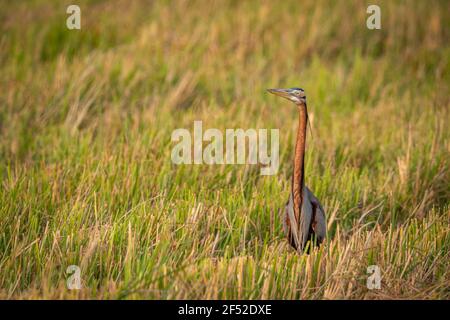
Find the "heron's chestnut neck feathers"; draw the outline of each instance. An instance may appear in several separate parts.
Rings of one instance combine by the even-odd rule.
[[[294,204],[294,211],[297,221],[300,221],[300,216],[302,203],[303,199],[304,179],[304,161],[306,142],[307,120],[308,115],[307,112],[307,108],[306,104],[298,104],[299,110],[299,122],[297,135],[296,142],[293,173],[292,189]]]

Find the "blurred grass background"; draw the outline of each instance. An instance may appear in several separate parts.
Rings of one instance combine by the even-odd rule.
[[[36,0],[19,2],[0,1],[0,175],[0,298],[103,298],[112,299],[163,298],[283,299],[450,298],[449,283],[450,170],[449,166],[450,6],[448,1],[271,1],[76,1],[81,9],[81,31],[66,29],[66,8],[73,2]],[[324,204],[329,221],[329,241],[310,255],[299,256],[289,248],[283,236],[278,211],[288,198],[297,115],[294,107],[265,93],[265,88],[301,86],[307,93],[313,134],[307,136],[306,183]],[[174,166],[170,159],[172,130],[179,128],[193,129],[193,120],[203,120],[203,128],[280,128],[280,169],[277,176],[259,176],[259,166]],[[66,269],[70,264],[80,265],[83,289],[71,291],[66,288]],[[367,265],[378,264],[382,272],[382,290],[366,289]],[[367,5],[378,4],[381,8],[382,30],[366,29]]]

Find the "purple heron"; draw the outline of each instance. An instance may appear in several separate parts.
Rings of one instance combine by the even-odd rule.
[[[307,251],[307,253],[313,244],[320,245],[326,237],[326,218],[324,210],[318,199],[314,195],[304,183],[305,175],[304,163],[308,117],[306,100],[306,96],[304,90],[300,88],[291,88],[289,89],[268,89],[268,92],[287,99],[295,103],[298,108],[299,114],[299,123],[296,141],[292,181],[292,185],[289,199],[284,208],[283,221],[283,227],[286,235],[291,246],[299,252]]]

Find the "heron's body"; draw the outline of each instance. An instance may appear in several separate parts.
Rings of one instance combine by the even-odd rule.
[[[285,206],[283,216],[283,228],[286,236],[291,246],[295,249],[300,251],[304,249],[309,241],[315,242],[318,246],[325,239],[326,231],[326,218],[324,210],[319,200],[314,195],[309,188],[305,186],[302,197],[302,203],[300,209],[300,221],[296,218],[295,211],[294,198],[292,192]],[[298,226],[298,228],[292,228],[292,226]]]
[[[269,89],[270,92],[288,99],[294,102],[299,107],[299,121],[295,151],[291,193],[284,210],[283,219],[284,230],[290,244],[299,252],[311,247],[312,243],[320,245],[326,236],[326,217],[322,206],[319,201],[309,189],[305,185],[304,181],[305,175],[304,162],[306,143],[307,115],[306,97],[303,89],[296,88],[290,89]],[[311,245],[307,246],[309,240]]]

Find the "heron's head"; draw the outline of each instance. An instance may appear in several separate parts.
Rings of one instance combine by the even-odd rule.
[[[304,91],[302,88],[298,88],[294,87],[295,88],[283,89],[267,89],[267,91],[273,94],[287,99],[293,102],[298,105],[305,104],[306,104],[306,96]]]

